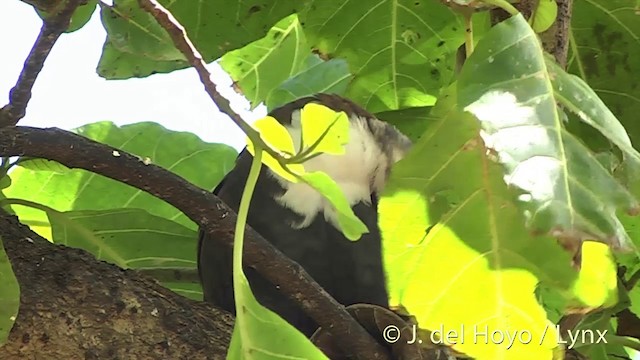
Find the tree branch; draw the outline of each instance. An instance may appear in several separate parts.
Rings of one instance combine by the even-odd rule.
[[[569,33],[572,15],[572,10],[573,0],[556,0],[558,9],[556,20],[552,27],[541,35],[544,49],[553,55],[560,66],[566,69],[570,37],[570,33]]]
[[[0,156],[27,156],[54,160],[70,168],[84,169],[141,189],[167,202],[180,210],[192,220],[200,225],[209,236],[229,246],[233,246],[233,233],[237,215],[212,193],[197,187],[180,177],[162,168],[152,164],[148,165],[137,157],[122,151],[57,128],[43,129],[24,127],[0,128]],[[348,313],[345,308],[324,291],[304,270],[301,266],[288,258],[260,236],[254,229],[246,228],[245,265],[253,267],[272,283],[280,286],[281,290],[322,327],[329,329],[343,351],[357,359],[388,359],[388,354]],[[119,156],[113,156],[114,150],[118,150]]]
[[[67,0],[59,12],[45,19],[40,32],[26,60],[22,71],[15,85],[10,92],[9,97],[9,103],[0,110],[0,127],[15,126],[25,115],[27,105],[31,97],[31,91],[36,80],[43,67],[45,61],[54,45],[62,33],[68,28],[71,17],[78,6],[86,4],[87,0]]]
[[[53,244],[33,232],[14,217],[0,209],[0,237],[20,286],[20,308],[7,342],[0,349],[0,360],[45,358],[54,359],[189,359],[197,360],[212,359],[225,359],[233,328],[233,316],[208,304],[188,299],[165,288],[154,280],[140,275],[137,271],[125,270],[97,259],[86,251]]]

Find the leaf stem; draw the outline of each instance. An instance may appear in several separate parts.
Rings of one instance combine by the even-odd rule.
[[[474,50],[473,28],[472,13],[464,13],[463,15],[465,23],[465,45],[466,59],[470,56]]]
[[[237,219],[235,229],[233,251],[233,285],[235,297],[236,313],[236,323],[241,324],[243,320],[243,312],[240,305],[245,303],[242,297],[243,293],[240,286],[247,279],[244,277],[242,264],[243,246],[245,227],[247,220],[249,207],[251,200],[259,175],[262,162],[263,149],[260,144],[254,142],[255,148],[255,154],[252,161],[247,181],[244,188],[239,208],[237,215]],[[241,332],[243,328],[240,324],[240,330]]]
[[[481,0],[486,4],[496,6],[506,11],[507,12],[512,16],[518,15],[519,11],[512,5],[507,1],[505,0]]]
[[[640,340],[630,337],[621,336],[615,335],[609,335],[604,337],[607,341],[607,342],[611,344],[615,344],[619,345],[636,350],[636,351],[640,351]]]

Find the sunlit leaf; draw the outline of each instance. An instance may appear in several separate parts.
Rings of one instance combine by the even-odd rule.
[[[477,359],[550,359],[557,350],[556,331],[536,297],[536,289],[540,283],[567,292],[577,274],[570,266],[570,258],[554,240],[547,237],[533,237],[524,230],[524,219],[515,205],[513,196],[503,181],[501,168],[488,158],[479,134],[480,128],[477,120],[457,109],[455,91],[449,91],[443,95],[430,115],[437,120],[414,146],[410,153],[394,167],[379,206],[381,227],[391,304],[401,305],[417,318],[420,327],[429,330],[465,330],[464,338],[455,341],[454,348]],[[526,331],[536,340],[528,344],[516,340],[509,348],[508,342],[497,344],[490,339],[473,337],[474,331],[481,332],[486,330],[503,334]]]
[[[339,186],[326,173],[320,172],[303,173],[302,177],[306,183],[310,185],[317,190],[327,198],[335,209],[338,222],[342,231],[349,240],[358,240],[362,234],[369,232],[366,225],[355,215],[350,205]]]
[[[284,320],[278,315],[259,304],[252,293],[245,275],[241,273],[241,281],[238,287],[240,294],[235,295],[242,300],[237,312],[243,314],[237,317],[227,357],[228,360],[249,360],[254,359],[258,360],[285,359],[328,359],[325,355],[311,343],[309,339],[295,328]]]
[[[305,147],[310,147],[318,142],[311,153],[323,153],[335,155],[342,155],[345,151],[345,146],[349,141],[349,120],[345,112],[338,113],[325,106],[314,103],[310,103],[305,105],[301,112],[302,140]]]
[[[583,239],[593,239],[619,246],[630,246],[629,238],[616,215],[618,207],[634,213],[639,208],[637,200],[598,161],[588,148],[564,128],[560,111],[556,104],[557,99],[552,82],[566,80],[557,69],[549,69],[536,35],[520,14],[497,25],[479,42],[472,56],[468,58],[461,72],[458,84],[458,102],[480,120],[482,139],[505,167],[505,182],[523,192],[519,198],[529,226],[536,232],[550,232],[575,244]],[[604,133],[622,145],[619,125],[612,116],[598,121]],[[577,97],[576,101],[589,101],[579,106],[599,107],[598,113],[603,113],[597,99],[581,100],[582,92],[565,96]],[[635,152],[627,146],[620,149],[628,153]],[[586,117],[591,116],[593,110],[588,110]],[[573,86],[569,90],[580,89]]]
[[[195,268],[195,252],[197,236],[197,232],[184,226],[164,218],[153,215],[142,209],[130,209],[113,210],[56,212],[48,213],[52,227],[53,240],[58,243],[73,247],[85,249],[95,255],[98,259],[103,260],[116,264],[122,268],[189,267]]]
[[[296,151],[291,136],[285,127],[274,118],[270,116],[268,116],[256,121],[253,126],[259,131],[263,141],[272,148],[278,150],[284,155],[293,156]],[[272,156],[265,151],[262,162],[270,168],[274,172],[283,178],[294,183],[297,182],[297,177],[290,173],[299,174],[305,173],[303,164],[288,164],[288,171]],[[247,138],[247,150],[253,155],[255,155],[255,145]]]
[[[596,308],[602,306],[607,307],[615,305],[618,301],[617,290],[617,268],[610,249],[607,245],[601,243],[590,241],[585,241],[582,246],[582,256],[581,266],[578,277],[574,286],[574,291],[578,296],[581,302],[588,307]]]
[[[43,204],[59,211],[84,210],[101,210],[135,208],[145,209],[154,215],[168,219],[194,230],[198,227],[180,211],[167,203],[143,191],[102,176],[87,171],[76,169],[65,171],[63,166],[57,167],[53,170],[42,170],[28,169],[18,166],[11,172],[13,184],[2,192],[9,198],[24,199]],[[228,171],[233,167],[238,152],[227,145],[205,143],[192,133],[170,131],[155,123],[144,122],[118,127],[110,122],[97,122],[74,130],[81,135],[140,156],[142,162],[146,159],[179,175],[196,185],[205,189],[213,189]],[[47,217],[42,211],[22,206],[12,206],[23,223],[27,224],[44,237],[51,239]],[[117,157],[121,154],[114,150],[112,156]],[[201,169],[206,163],[206,170]]]
[[[533,16],[533,20],[532,27],[536,33],[540,33],[545,31],[550,28],[556,19],[558,8],[556,1],[552,0],[540,0],[534,12]]]

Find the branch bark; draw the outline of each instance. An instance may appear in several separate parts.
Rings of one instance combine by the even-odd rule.
[[[212,237],[232,247],[236,214],[214,195],[193,185],[184,179],[158,166],[147,164],[137,157],[122,151],[57,128],[43,129],[24,127],[0,128],[0,156],[28,156],[56,161],[70,168],[84,169],[141,189],[169,203],[183,212],[192,220],[197,223]],[[329,330],[342,350],[356,359],[388,359],[388,354],[349,314],[344,307],[323,290],[299,265],[288,258],[260,236],[255,230],[247,226],[245,245],[245,265],[253,267],[270,281],[277,285],[311,317],[322,327]],[[118,156],[114,156],[114,151],[119,152]]]
[[[14,217],[0,209],[0,236],[20,286],[20,310],[7,342],[0,352],[0,360],[48,358],[53,359],[225,359],[233,327],[233,316],[201,302],[190,300],[170,291],[154,281],[130,270],[123,270],[113,265],[100,261],[85,251],[52,244],[34,233]]]

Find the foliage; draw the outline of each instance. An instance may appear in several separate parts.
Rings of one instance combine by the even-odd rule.
[[[456,12],[470,1],[402,0],[360,1],[169,1],[161,1],[181,23],[206,61],[218,60],[253,106],[263,102],[271,109],[299,97],[319,92],[343,94],[384,120],[393,123],[416,142],[410,154],[395,166],[379,207],[390,298],[393,305],[415,317],[420,327],[461,353],[480,359],[558,359],[571,347],[592,359],[615,359],[640,349],[640,340],[617,335],[618,313],[625,309],[640,317],[639,254],[638,176],[640,129],[635,119],[640,112],[636,76],[640,71],[640,27],[636,0],[599,0],[573,3],[568,71],[563,70],[543,50],[535,34],[551,27],[558,12],[554,1],[539,1],[532,20],[517,15],[489,29],[487,10],[472,15],[475,32],[465,35],[465,17]],[[0,204],[9,205],[22,221],[52,241],[85,248],[101,258],[124,267],[142,269],[194,268],[196,225],[177,210],[143,192],[87,172],[36,159],[19,159],[5,176],[6,160],[0,172]],[[199,186],[211,190],[231,167],[236,152],[224,145],[203,143],[192,134],[172,132],[150,122],[121,127],[103,121],[79,128],[78,133],[109,145],[132,153],[177,173]],[[108,80],[141,77],[187,67],[184,57],[174,46],[167,33],[133,0],[115,0],[113,6],[98,3],[107,35],[97,72]],[[244,279],[235,283],[251,315],[235,330],[230,358],[248,344],[254,349],[270,350],[270,358],[322,356],[299,333],[257,303]],[[304,172],[300,150],[276,122],[267,118],[255,125],[286,161],[264,154],[265,163],[292,180],[306,182],[326,193],[342,215],[343,231],[355,239],[364,231],[329,178]],[[304,110],[312,121],[303,125],[303,142],[309,146],[319,139],[332,140],[314,151],[340,151],[345,119],[312,107]],[[567,342],[556,327],[563,317],[581,315],[571,334],[602,331],[608,342]],[[0,302],[18,298],[7,266],[0,268]],[[199,299],[199,288],[186,282],[168,281],[166,287]],[[74,15],[70,32],[82,26],[96,3],[91,1]],[[476,47],[456,73],[456,50],[466,41]],[[0,306],[3,320],[15,315],[15,307]],[[572,266],[575,250],[581,250],[582,267]],[[274,338],[258,339],[264,331],[274,332]],[[0,322],[0,338],[9,330]],[[338,130],[323,132],[332,124]]]

